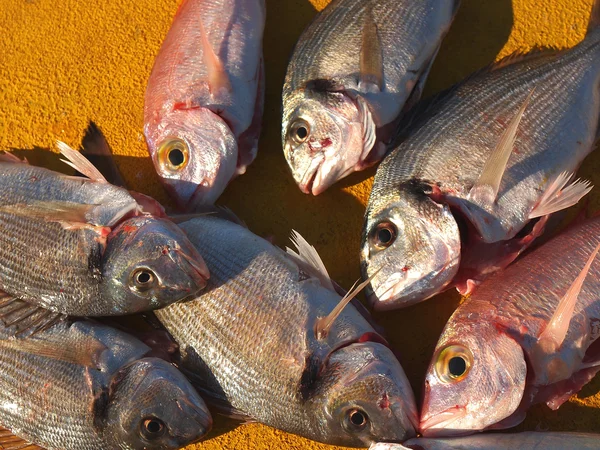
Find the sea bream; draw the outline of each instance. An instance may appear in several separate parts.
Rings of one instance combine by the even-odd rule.
[[[383,158],[397,119],[419,99],[426,79],[441,42],[452,22],[460,0],[333,0],[316,17],[299,38],[289,63],[283,89],[282,139],[284,154],[297,184],[303,192],[318,195],[338,180],[355,171],[363,170]]]
[[[600,245],[600,216],[568,230],[484,282],[452,315],[438,342],[426,376],[420,430],[427,437],[474,433],[486,429],[512,427],[521,422],[531,404],[545,403],[552,409],[557,409],[594,377],[600,369],[600,258],[596,258]]]
[[[204,399],[226,414],[261,423],[324,443],[363,447],[380,440],[398,442],[415,435],[414,426],[416,411],[412,390],[400,364],[385,342],[352,304],[343,307],[352,296],[341,297],[335,290],[316,251],[297,234],[294,238],[300,249],[300,254],[287,254],[242,226],[216,217],[207,216],[191,220],[180,225],[205,258],[212,276],[206,291],[197,300],[171,306],[155,313],[180,346],[181,358],[177,364],[199,389]]]
[[[378,271],[371,284],[371,302],[376,309],[403,307],[421,301],[454,286],[463,294],[471,292],[487,275],[508,265],[543,232],[548,215],[573,205],[592,188],[588,182],[572,180],[572,175],[592,149],[597,136],[600,107],[600,31],[596,27],[598,13],[596,8],[587,36],[580,44],[567,51],[540,51],[521,56],[511,56],[473,75],[444,93],[416,107],[412,122],[405,131],[406,136],[378,167],[366,212],[361,245],[361,266],[365,279]]]
[[[144,113],[144,133],[155,168],[164,186],[182,208],[192,210],[200,205],[214,203],[231,179],[243,173],[256,156],[261,125],[264,99],[264,66],[262,54],[262,42],[265,19],[265,0],[184,0],[180,6],[155,62],[146,90]]]
[[[600,435],[589,433],[563,432],[522,432],[520,433],[489,433],[472,436],[447,438],[416,438],[408,440],[402,444],[378,443],[371,446],[368,450],[512,450],[516,449],[523,450],[563,450],[567,449],[586,450],[600,450]]]
[[[165,216],[161,206],[149,198],[112,185],[80,154],[61,142],[60,148],[74,166],[88,176],[76,177],[29,165],[13,156],[5,155],[0,158],[0,289],[0,318],[6,326],[19,333],[45,326],[64,315],[85,316],[123,315],[159,308],[197,294],[206,284],[209,273],[201,257],[182,231]],[[4,320],[5,316],[18,310],[20,314],[11,321]]]
[[[107,450],[178,449],[202,438],[212,427],[212,418],[205,404],[191,385],[173,365],[161,359],[151,356],[151,348],[132,336],[112,328],[92,322],[80,321],[73,323],[60,323],[45,331],[24,339],[11,339],[0,330],[0,449],[53,450]]]

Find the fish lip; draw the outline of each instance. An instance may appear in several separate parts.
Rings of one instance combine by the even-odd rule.
[[[446,434],[448,431],[444,428],[448,425],[466,416],[466,407],[457,405],[420,421],[419,430],[423,436],[431,437],[435,437],[441,434]]]
[[[314,183],[320,168],[325,159],[324,155],[320,154],[319,157],[314,159],[314,160],[307,169],[298,183],[299,188],[303,193],[317,195],[325,190],[314,186]]]

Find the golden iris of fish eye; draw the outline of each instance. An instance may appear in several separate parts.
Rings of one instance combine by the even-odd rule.
[[[170,173],[176,173],[187,167],[189,160],[189,151],[187,143],[183,140],[178,138],[166,138],[160,145],[157,153],[160,166],[166,171]]]
[[[443,349],[438,355],[435,365],[435,371],[439,379],[444,383],[454,383],[463,380],[468,374],[473,363],[473,357],[469,349],[461,345],[452,345]],[[454,358],[461,358],[464,362],[465,367],[463,372],[460,374],[454,374],[450,372],[450,361]]]
[[[290,128],[289,135],[292,140],[297,144],[302,144],[307,140],[310,135],[310,126],[305,120],[299,119],[294,122]],[[305,129],[305,134],[300,130]]]

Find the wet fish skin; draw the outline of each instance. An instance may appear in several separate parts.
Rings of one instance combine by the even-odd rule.
[[[561,299],[581,272],[586,262],[600,241],[600,218],[594,218],[578,226],[574,226],[506,269],[491,277],[453,313],[440,338],[425,379],[425,390],[420,429],[426,437],[473,433],[487,428],[504,428],[516,425],[524,419],[526,411],[531,404],[544,403],[555,410],[574,393],[579,391],[600,369],[600,357],[592,346],[599,336],[600,306],[598,295],[600,288],[600,263],[594,261],[579,293],[573,314],[562,319],[570,320],[564,342],[550,358],[538,359],[538,338],[553,316]],[[447,370],[443,352],[450,347],[445,355],[465,354],[470,367],[462,377],[454,382],[446,380],[443,375]]]
[[[387,156],[378,168],[365,216],[361,248],[361,267],[365,278],[382,268],[371,283],[371,303],[375,309],[389,309],[407,306],[454,286],[466,294],[489,274],[507,265],[543,231],[544,217],[525,238],[518,234],[530,221],[530,215],[538,207],[545,192],[561,172],[573,173],[592,149],[597,133],[600,104],[596,95],[600,78],[600,32],[596,28],[577,46],[564,52],[539,52],[524,56],[509,58],[468,78],[437,98],[419,107],[403,141]],[[518,128],[515,143],[495,201],[488,203],[479,203],[470,196],[489,156],[496,147],[503,132],[530,94],[530,98]],[[380,247],[376,238],[379,227],[390,228],[395,232],[391,241]],[[565,86],[557,92],[556,85]],[[426,253],[437,255],[431,259]]]
[[[533,450],[542,448],[548,450],[578,449],[583,450],[595,450],[600,448],[600,435],[589,433],[561,432],[522,432],[509,434],[505,433],[483,434],[465,437],[431,439],[427,438],[417,438],[409,440],[402,445],[398,444],[379,443],[371,446],[369,450],[403,450],[407,449],[420,450],[512,450],[518,448],[522,450]]]
[[[419,98],[426,78],[441,41],[448,30],[460,2],[456,0],[334,0],[317,15],[298,40],[289,64],[283,90],[282,144],[285,156],[296,182],[303,192],[318,195],[338,180],[355,171],[361,170],[377,162],[383,157],[391,126],[407,108]]]
[[[0,424],[13,431],[20,437],[50,450],[157,449],[176,449],[198,440],[208,432],[212,424],[212,419],[203,401],[189,383],[171,364],[159,359],[145,356],[150,350],[146,345],[129,335],[106,326],[84,321],[72,324],[62,323],[27,339],[8,339],[5,335],[0,342]],[[154,420],[154,425],[162,429],[155,435],[142,431],[147,420]]]
[[[398,362],[390,350],[377,339],[374,330],[352,305],[346,306],[325,339],[316,339],[314,330],[317,318],[327,316],[340,300],[340,296],[300,269],[296,263],[281,250],[234,223],[208,216],[191,220],[180,225],[205,258],[212,276],[206,291],[197,300],[167,307],[155,314],[179,344],[182,359],[177,364],[201,386],[203,395],[228,405],[259,422],[324,443],[364,447],[377,440],[400,441],[414,435],[412,423],[416,409],[411,388]],[[368,416],[368,423],[354,430],[347,420],[354,409]]]
[[[185,0],[181,5],[156,59],[146,90],[144,114],[144,132],[152,160],[164,186],[183,209],[191,210],[200,205],[214,203],[232,178],[243,173],[256,156],[264,101],[264,66],[262,56],[262,40],[266,10],[264,0]],[[176,165],[169,163],[170,155],[176,155],[184,162]]]

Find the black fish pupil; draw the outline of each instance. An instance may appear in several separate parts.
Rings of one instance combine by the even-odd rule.
[[[138,282],[142,284],[148,283],[150,281],[151,277],[149,273],[147,272],[140,272],[138,275]]]
[[[392,233],[389,229],[385,228],[383,228],[378,231],[378,238],[381,244],[389,244],[392,239]]]
[[[185,159],[183,152],[179,149],[173,149],[169,152],[168,157],[169,161],[174,167],[178,167],[183,164],[183,163]]]
[[[448,369],[451,376],[458,377],[465,373],[467,367],[464,358],[456,356],[450,359],[448,363]]]
[[[308,130],[304,127],[299,127],[296,131],[296,132],[298,139],[302,140],[305,139],[308,135]]]
[[[158,421],[152,420],[147,423],[147,428],[148,432],[152,433],[156,433],[160,432],[162,428],[161,424]]]
[[[353,425],[357,426],[361,426],[365,424],[366,423],[366,419],[364,415],[364,414],[359,411],[353,411],[350,415],[350,420]]]

